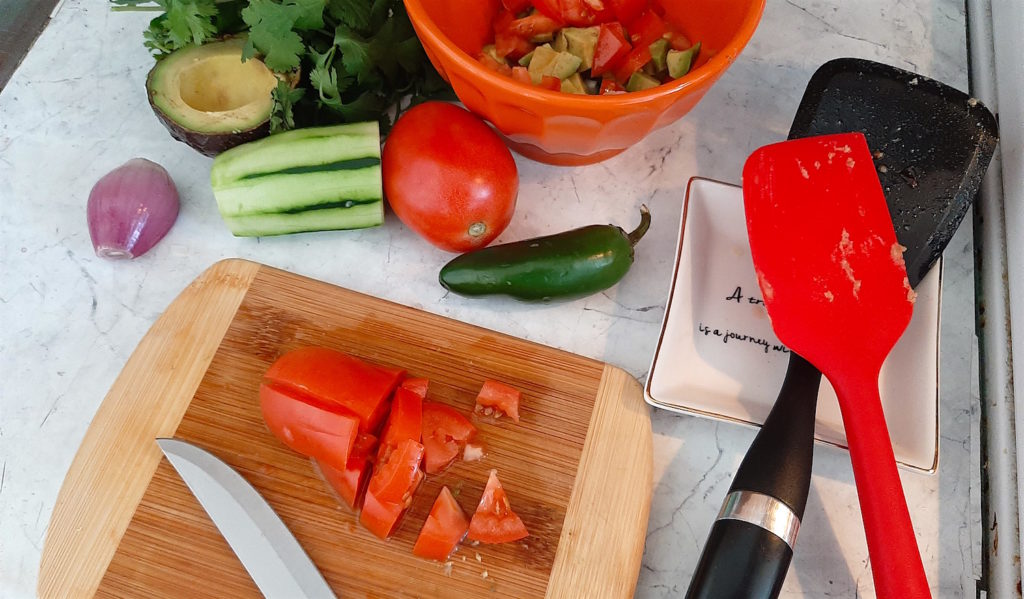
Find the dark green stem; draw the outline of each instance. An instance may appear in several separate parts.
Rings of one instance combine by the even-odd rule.
[[[651,222],[651,217],[647,206],[642,204],[640,208],[641,214],[641,221],[637,228],[628,234],[627,237],[631,245],[635,245],[645,234],[649,229]]]

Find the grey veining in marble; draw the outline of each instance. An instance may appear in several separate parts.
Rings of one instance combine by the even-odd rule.
[[[507,301],[474,301],[447,294],[436,283],[436,271],[450,258],[410,233],[390,214],[380,229],[240,240],[229,235],[217,213],[208,182],[209,159],[170,139],[147,106],[143,83],[152,61],[140,43],[146,15],[110,13],[102,0],[68,0],[0,96],[0,356],[5,379],[0,387],[0,597],[33,597],[44,534],[62,479],[101,400],[133,349],[165,306],[199,273],[219,258],[239,256],[616,364],[643,381],[656,343],[668,291],[682,200],[688,177],[697,175],[736,183],[745,156],[758,146],[783,139],[809,76],[822,62],[842,55],[885,61],[967,88],[963,3],[957,0],[770,0],[762,24],[746,51],[692,113],[610,161],[588,167],[554,168],[519,158],[521,185],[517,215],[499,240],[514,240],[596,222],[634,226],[641,202],[650,206],[655,224],[638,247],[635,267],[620,285],[602,294],[570,303],[528,306]],[[901,473],[928,575],[937,597],[972,597],[980,559],[977,472],[977,367],[974,337],[971,231],[964,227],[946,252],[943,298],[940,467],[935,476]],[[676,597],[684,592],[704,539],[754,431],[656,410],[653,414],[656,479],[638,598]],[[873,597],[871,576],[848,455],[819,445],[811,494],[784,597]],[[179,219],[168,236],[148,254],[132,262],[110,262],[94,257],[83,212],[90,187],[103,173],[137,155],[164,164],[178,184],[183,203]]]

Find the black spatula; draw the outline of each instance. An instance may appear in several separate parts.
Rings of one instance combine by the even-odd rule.
[[[915,287],[941,254],[958,227],[978,189],[998,139],[995,118],[981,103],[942,83],[890,66],[865,60],[846,58],[825,63],[811,78],[791,128],[789,139],[836,133],[863,132],[871,149],[899,242],[908,248],[904,254],[909,281]],[[694,574],[687,598],[777,598],[790,563],[797,530],[804,511],[810,482],[816,404],[821,374],[799,355],[792,353],[783,386],[772,410],[741,463]]]

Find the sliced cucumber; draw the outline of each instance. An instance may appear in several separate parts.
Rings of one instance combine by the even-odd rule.
[[[217,156],[211,170],[211,183],[220,213],[231,231],[237,236],[275,235],[305,231],[362,228],[383,224],[383,196],[380,157],[379,129],[376,122],[303,129],[278,134],[229,150]]]

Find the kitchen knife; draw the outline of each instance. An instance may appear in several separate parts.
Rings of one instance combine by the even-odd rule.
[[[336,597],[323,577],[292,534],[266,501],[242,476],[214,455],[189,443],[174,439],[156,439],[160,448],[215,524],[264,596],[270,599],[332,598]]]

